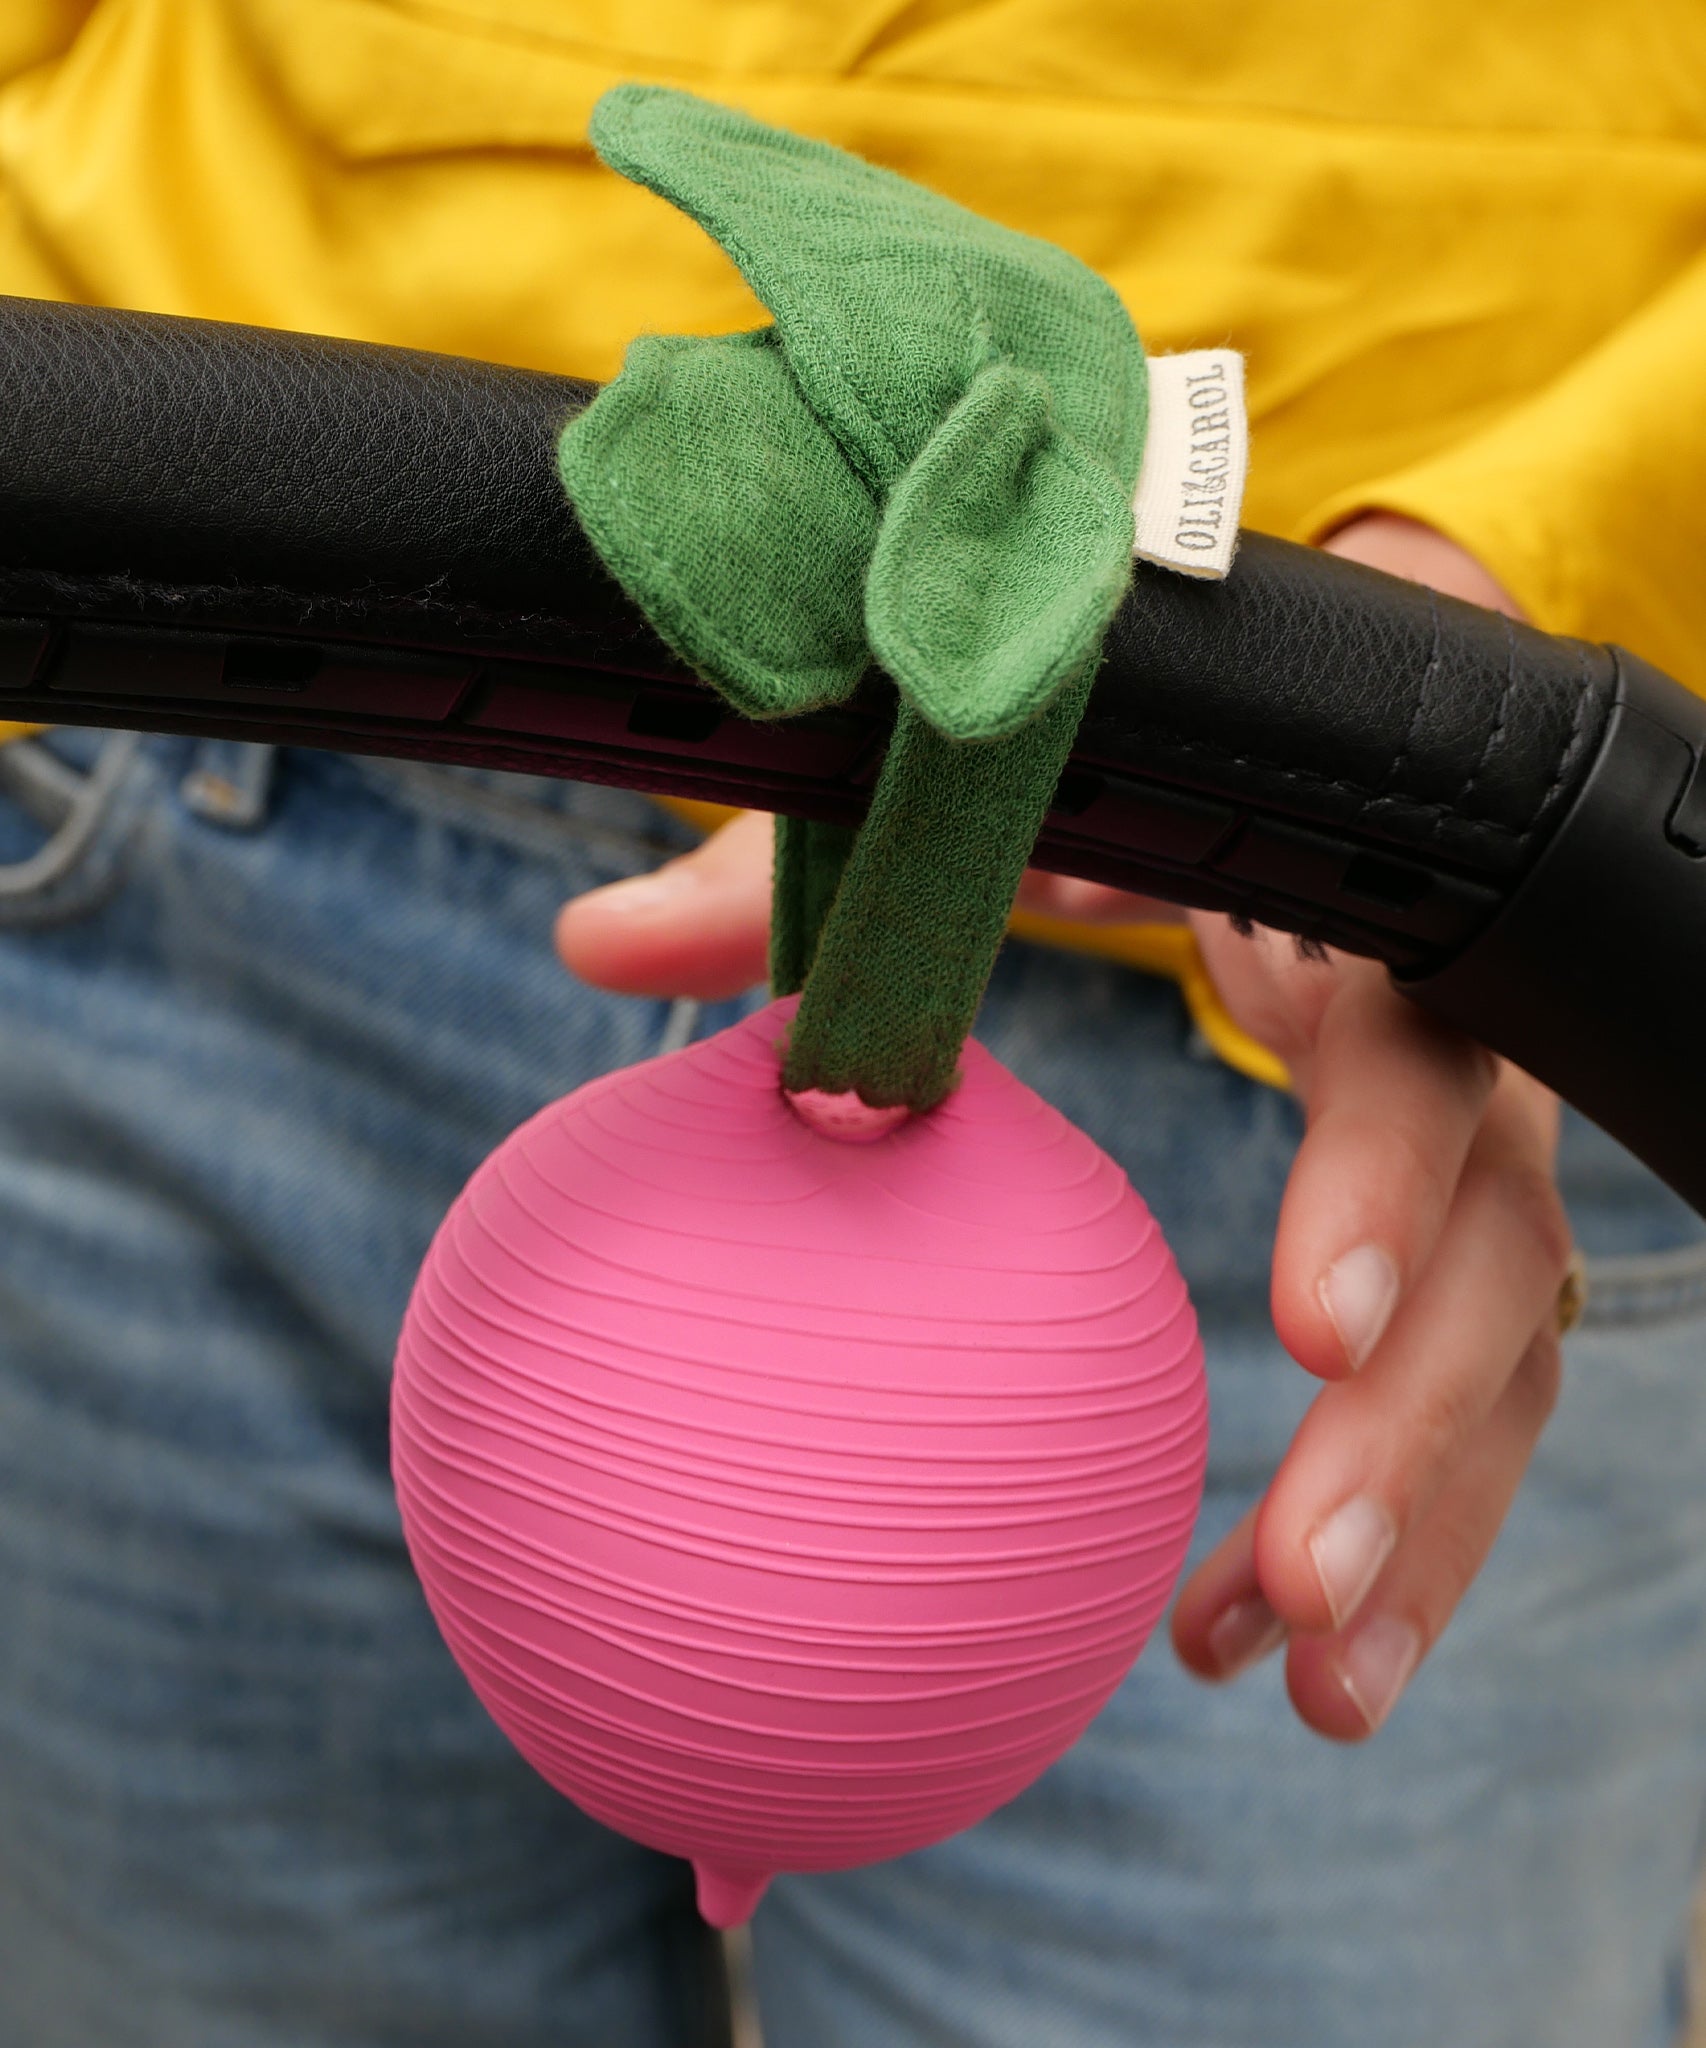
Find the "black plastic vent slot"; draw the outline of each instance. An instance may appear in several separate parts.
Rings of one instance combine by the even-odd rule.
[[[1105,792],[1106,778],[1094,771],[1069,766],[1061,775],[1049,807],[1052,815],[1074,817],[1082,815]]]
[[[634,700],[628,715],[627,730],[636,736],[671,740],[687,744],[700,744],[711,738],[723,721],[722,706],[708,693],[693,696],[644,689]]]
[[[1350,860],[1343,873],[1341,887],[1347,895],[1398,910],[1412,910],[1433,887],[1433,877],[1421,869],[1366,853],[1359,853]]]
[[[233,642],[225,653],[223,680],[228,687],[287,691],[304,690],[317,674],[323,662],[319,649],[290,643]]]

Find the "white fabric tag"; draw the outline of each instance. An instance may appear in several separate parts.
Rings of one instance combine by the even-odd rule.
[[[1228,574],[1235,549],[1248,460],[1248,437],[1241,354],[1231,349],[1210,349],[1149,358],[1148,432],[1134,500],[1136,558],[1194,576],[1219,580]]]

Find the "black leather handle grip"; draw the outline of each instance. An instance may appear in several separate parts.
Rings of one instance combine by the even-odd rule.
[[[886,740],[893,695],[879,677],[839,711],[772,727],[736,719],[662,648],[591,555],[553,476],[554,438],[589,388],[561,378],[407,351],[150,316],[0,299],[0,716],[244,736],[554,772],[824,817],[860,816]],[[1655,1016],[1706,987],[1706,865],[1688,837],[1693,768],[1706,748],[1706,715],[1688,694],[1615,650],[1554,638],[1314,551],[1247,533],[1231,577],[1214,585],[1142,568],[1108,641],[1106,662],[1037,854],[1046,865],[1262,921],[1383,959],[1413,994],[1563,1088],[1706,1211],[1706,1094],[1678,1040],[1669,1072],[1653,1061]],[[1670,735],[1641,772],[1617,770],[1651,729]],[[1632,921],[1617,878],[1624,868],[1650,913]],[[1601,886],[1582,895],[1577,835]],[[1615,969],[1583,968],[1607,944]]]

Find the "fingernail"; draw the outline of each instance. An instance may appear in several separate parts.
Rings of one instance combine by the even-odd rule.
[[[1360,1367],[1379,1340],[1397,1302],[1400,1282],[1397,1268],[1391,1256],[1379,1245],[1365,1244],[1341,1256],[1319,1280],[1319,1297],[1338,1335],[1352,1370]]]
[[[1311,1556],[1336,1629],[1341,1629],[1348,1623],[1375,1582],[1396,1542],[1396,1529],[1391,1517],[1379,1503],[1367,1497],[1356,1497],[1339,1506],[1317,1529],[1308,1542]]]
[[[1285,1624],[1261,1595],[1257,1594],[1233,1602],[1219,1616],[1208,1631],[1207,1642],[1219,1679],[1230,1679],[1271,1653],[1285,1640]]]
[[[1345,1690],[1371,1733],[1382,1724],[1414,1671],[1421,1648],[1419,1632],[1409,1623],[1392,1616],[1379,1616],[1371,1620],[1345,1647],[1341,1659],[1340,1674]]]

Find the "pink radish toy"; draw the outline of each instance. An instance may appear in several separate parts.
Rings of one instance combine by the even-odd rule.
[[[1124,1175],[1093,1143],[973,1044],[962,1085],[941,1109],[870,1145],[819,1135],[792,1111],[778,1084],[782,1003],[706,1042],[588,1086],[526,1124],[477,1174],[441,1229],[416,1288],[398,1356],[393,1458],[409,1543],[438,1622],[488,1710],[540,1772],[598,1820],[695,1863],[702,1912],[719,1926],[746,1918],[771,1872],[822,1870],[893,1856],[971,1824],[1024,1787],[1077,1736],[1128,1670],[1167,1600],[1192,1529],[1207,1433],[1195,1322],[1170,1253]]]
[[[592,545],[667,641],[744,712],[771,717],[820,709],[859,686],[875,652],[901,689],[895,730],[861,831],[785,820],[779,828],[771,981],[784,1000],[707,1042],[591,1084],[533,1119],[480,1169],[438,1233],[411,1301],[397,1358],[393,1460],[407,1538],[434,1613],[477,1693],[527,1758],[592,1816],[695,1865],[702,1912],[719,1926],[745,1919],[775,1871],[822,1871],[901,1854],[971,1824],[1020,1791],[1073,1741],[1127,1672],[1166,1602],[1190,1537],[1205,1462],[1206,1400],[1196,1325],[1172,1257],[1120,1168],[967,1037],[1027,856],[1071,748],[1105,631],[1131,570],[1131,495],[1146,426],[1146,364],[1124,308],[1083,265],[847,157],[680,94],[624,87],[599,104],[591,133],[608,162],[685,206],[735,253],[777,321],[757,335],[647,339],[561,439],[560,471]]]

